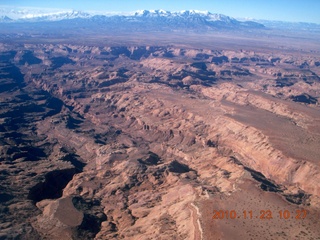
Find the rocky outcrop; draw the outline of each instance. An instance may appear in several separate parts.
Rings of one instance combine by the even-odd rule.
[[[37,45],[30,44],[13,51],[7,50],[2,53],[4,64],[2,65],[0,127],[1,142],[0,155],[0,178],[2,182],[0,198],[2,223],[0,233],[7,238],[17,238],[23,235],[30,239],[144,239],[161,237],[167,239],[190,239],[201,236],[206,240],[214,231],[217,235],[239,233],[243,239],[249,238],[243,229],[256,229],[259,224],[252,221],[238,222],[234,227],[226,226],[219,228],[223,221],[212,223],[212,210],[217,208],[234,209],[241,203],[249,210],[254,208],[279,210],[286,207],[294,210],[298,206],[316,212],[319,205],[320,190],[319,185],[320,175],[318,162],[320,137],[317,84],[311,72],[315,66],[308,63],[301,67],[303,56],[242,51],[219,51],[160,46],[120,47],[97,47],[47,44]],[[275,233],[283,231],[294,239],[293,232],[274,222],[270,229]],[[309,236],[317,235],[319,230],[312,225],[312,219],[305,219],[305,224],[310,231]]]

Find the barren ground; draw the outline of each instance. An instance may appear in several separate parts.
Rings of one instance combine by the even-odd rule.
[[[281,39],[280,33],[253,37],[240,34],[232,37],[227,34],[205,35],[200,43],[198,36],[188,35],[188,41],[177,35],[169,39],[157,33],[144,39],[135,35],[123,41],[124,36],[105,36],[83,39],[18,38],[11,42],[3,42],[0,46],[0,142],[0,239],[244,239],[319,239],[320,197],[320,113],[319,109],[320,91],[320,71],[319,44],[314,35],[308,35],[303,39],[295,39],[289,34]],[[215,219],[215,211],[224,211],[223,215]],[[236,213],[234,220],[227,214]]]

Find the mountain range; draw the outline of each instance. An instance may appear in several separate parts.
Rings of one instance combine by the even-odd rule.
[[[238,19],[221,14],[213,13],[208,11],[188,10],[174,12],[163,10],[140,10],[128,13],[114,12],[87,12],[72,10],[24,8],[0,8],[0,23],[30,23],[56,27],[64,29],[70,26],[81,26],[84,28],[94,28],[99,27],[117,30],[131,30],[135,31],[144,30],[148,31],[179,30],[192,30],[199,31],[222,30],[236,30],[273,29],[300,30],[312,32],[320,32],[320,24],[299,22],[299,23],[279,21],[247,19]]]
[[[139,24],[140,27],[148,28],[152,25],[157,27],[157,29],[168,28],[198,28],[210,30],[210,29],[223,28],[227,29],[250,28],[264,28],[264,25],[253,21],[239,21],[234,18],[221,14],[212,13],[207,11],[188,10],[176,12],[172,12],[163,10],[141,10],[125,14],[123,13],[88,13],[74,10],[66,11],[50,12],[10,11],[4,11],[3,8],[0,14],[0,22],[5,23],[23,23],[46,22],[66,21],[79,22],[83,24],[103,23],[104,24],[118,24],[134,26]]]

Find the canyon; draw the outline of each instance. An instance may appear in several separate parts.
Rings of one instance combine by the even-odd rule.
[[[148,37],[134,36],[127,39],[123,36],[70,39],[55,42],[45,37],[23,37],[0,43],[0,105],[0,180],[0,239],[306,239],[317,239],[320,234],[318,223],[320,216],[320,110],[320,68],[319,45],[313,38],[301,49],[304,40],[289,38],[285,47],[279,36],[267,41],[264,37],[251,39],[251,43],[241,34],[233,38],[227,34],[205,35],[201,41],[190,35],[187,42],[183,43],[185,33],[170,39],[156,40],[163,32]],[[292,214],[290,218],[282,220],[278,212],[286,210]],[[214,219],[214,211],[223,211],[226,216]],[[228,219],[226,211],[236,212],[237,217]],[[308,215],[301,217],[296,215],[305,210]],[[263,215],[267,211],[271,212],[272,218]],[[244,211],[253,215],[245,218]]]

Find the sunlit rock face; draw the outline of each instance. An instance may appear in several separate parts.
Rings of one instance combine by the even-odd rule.
[[[164,239],[218,239],[281,238],[315,238],[320,235],[316,219],[320,203],[320,175],[319,162],[320,150],[319,73],[319,55],[310,51],[301,52],[285,50],[274,51],[275,46],[261,47],[253,51],[236,47],[210,48],[205,39],[203,45],[193,43],[182,45],[150,44],[81,44],[74,42],[60,44],[44,41],[25,44],[11,43],[1,44],[0,75],[1,108],[0,113],[0,190],[1,223],[0,238],[35,239],[156,239],[160,236]],[[289,210],[292,216],[285,220],[280,218],[279,211]],[[224,217],[215,220],[214,212],[224,210]],[[306,209],[309,215],[302,220],[303,214],[302,209]],[[233,215],[234,219],[226,219],[231,210]]]

